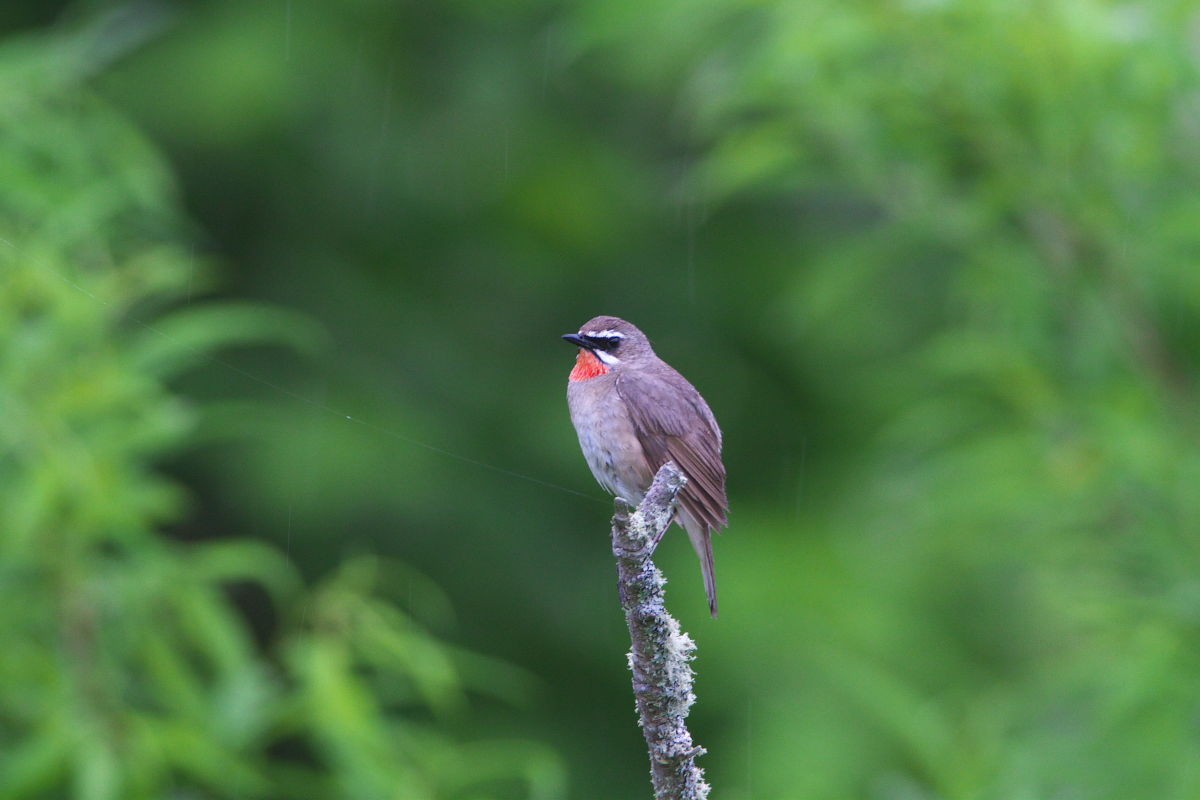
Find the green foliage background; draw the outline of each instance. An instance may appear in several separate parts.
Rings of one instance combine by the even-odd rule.
[[[1200,795],[1200,574],[1197,364],[1200,359],[1200,16],[1191,2],[756,2],[733,0],[395,4],[213,1],[192,4],[10,3],[0,13],[0,728],[0,798],[603,798],[647,795],[645,752],[633,718],[606,531],[610,509],[579,457],[562,396],[572,354],[556,337],[599,312],[631,318],[707,396],[725,430],[733,524],[716,546],[723,616],[707,621],[698,570],[682,536],[664,542],[671,602],[700,645],[694,726],[718,798],[1190,799]]]

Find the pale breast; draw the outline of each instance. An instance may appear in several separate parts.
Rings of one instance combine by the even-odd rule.
[[[615,376],[605,375],[585,380],[568,382],[568,400],[571,418],[577,432],[581,447],[589,467],[596,479],[606,490],[635,504],[640,502],[653,476],[647,465],[645,457],[622,399],[616,392]]]

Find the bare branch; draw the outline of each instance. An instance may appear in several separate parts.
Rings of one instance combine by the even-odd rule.
[[[692,690],[693,675],[690,664],[696,645],[665,608],[665,578],[651,560],[655,548],[674,517],[676,496],[687,480],[673,461],[662,465],[643,501],[632,515],[623,500],[617,499],[612,529],[613,550],[616,557],[620,595],[632,641],[629,661],[639,717],[649,751],[652,781],[656,800],[704,800],[711,791],[694,759],[707,751],[694,743],[685,721],[695,697]]]

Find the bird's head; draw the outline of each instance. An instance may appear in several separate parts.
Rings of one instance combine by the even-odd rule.
[[[578,332],[563,335],[563,339],[580,348],[575,368],[571,374],[571,380],[579,380],[593,377],[617,370],[654,355],[653,350],[648,339],[637,327],[622,319],[610,316],[598,316],[584,324]]]

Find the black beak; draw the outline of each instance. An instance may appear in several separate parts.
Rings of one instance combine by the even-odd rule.
[[[594,345],[587,340],[587,338],[577,333],[570,333],[562,336],[561,338],[574,345],[591,350],[594,349]]]

